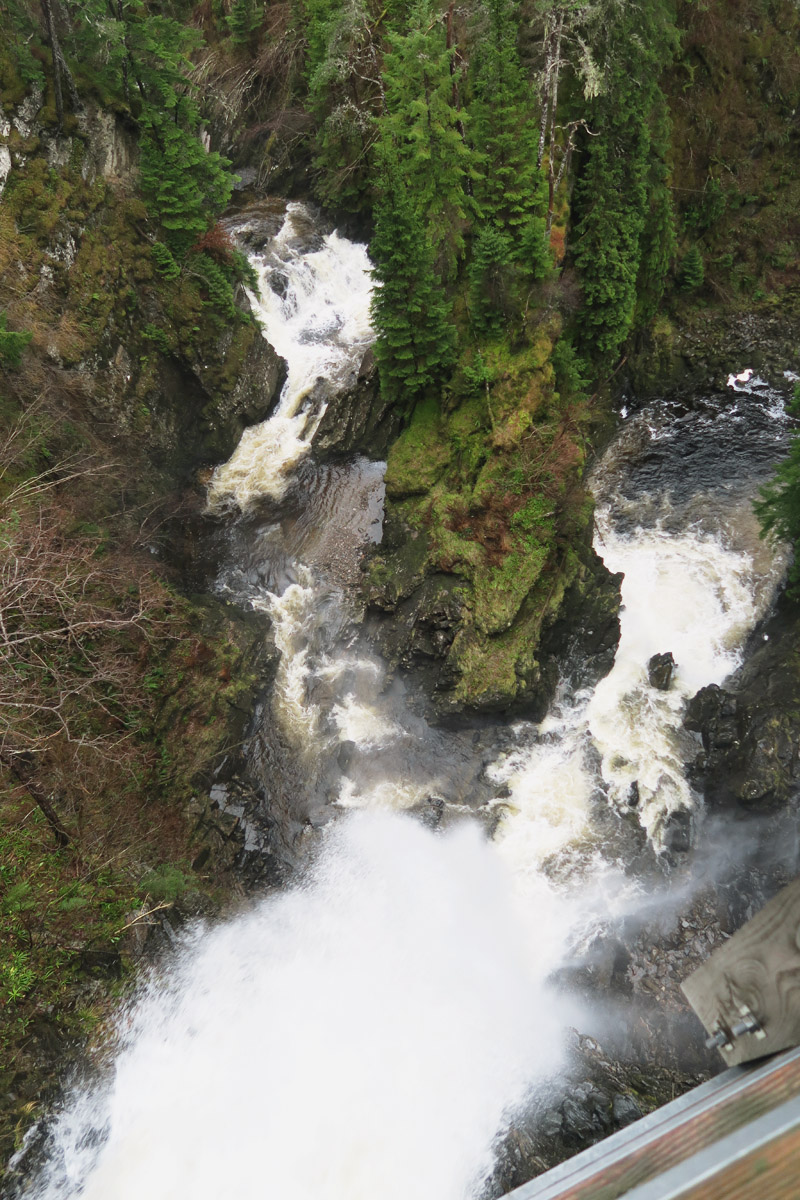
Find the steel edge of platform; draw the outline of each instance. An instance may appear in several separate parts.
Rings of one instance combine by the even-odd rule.
[[[776,1054],[767,1060],[730,1068],[630,1125],[576,1155],[504,1196],[501,1200],[556,1200],[567,1187],[571,1188],[590,1181],[594,1175],[640,1148],[673,1125],[679,1126],[720,1103],[746,1091],[748,1087],[794,1060],[800,1065],[800,1046]],[[642,1184],[626,1194],[633,1200],[648,1200],[644,1189],[665,1179],[686,1164],[679,1164],[649,1183]],[[741,1129],[694,1154],[687,1162],[696,1159],[742,1133]],[[794,1103],[800,1115],[800,1100],[791,1100],[752,1123],[753,1128]],[[653,1192],[653,1196],[663,1197],[661,1192]]]

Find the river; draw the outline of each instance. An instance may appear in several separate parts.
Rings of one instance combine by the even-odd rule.
[[[740,664],[746,640],[773,600],[786,561],[758,538],[751,499],[785,445],[786,423],[780,395],[752,377],[732,378],[727,394],[659,402],[627,415],[590,481],[597,503],[596,547],[612,571],[624,571],[621,642],[612,671],[592,690],[567,672],[546,720],[457,731],[432,726],[360,635],[357,564],[365,547],[381,538],[383,466],[360,459],[318,466],[310,447],[331,390],[351,384],[368,345],[371,280],[365,248],[319,228],[301,206],[292,204],[276,236],[251,255],[262,290],[256,303],[268,338],[290,364],[287,382],[273,417],[245,434],[232,460],[216,469],[208,504],[228,526],[227,547],[215,586],[219,594],[269,614],[280,661],[271,701],[253,746],[279,732],[313,850],[300,880],[225,922],[187,932],[172,957],[155,968],[117,1020],[113,1055],[99,1082],[72,1092],[54,1119],[47,1165],[25,1194],[42,1199],[156,1200],[276,1197],[282,1200],[463,1200],[479,1196],[492,1172],[499,1138],[523,1100],[562,1071],[566,1032],[592,1028],[592,999],[555,990],[554,979],[588,941],[643,905],[646,890],[601,814],[627,811],[656,854],[703,838],[703,807],[683,768],[698,746],[680,724],[685,701],[706,683],[720,683]],[[677,663],[671,688],[663,692],[648,683],[647,660],[669,650]]]

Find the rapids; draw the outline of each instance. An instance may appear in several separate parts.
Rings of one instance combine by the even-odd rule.
[[[308,454],[323,407],[316,381],[324,375],[329,390],[347,386],[369,341],[370,268],[365,249],[331,232],[309,244],[297,231],[308,215],[291,204],[278,235],[252,259],[262,287],[256,305],[266,335],[290,366],[277,412],[246,434],[231,460],[217,468],[209,490],[209,506],[229,514],[230,552],[215,583],[220,593],[269,615],[280,662],[265,726],[281,730],[321,827],[314,861],[295,885],[212,928],[185,933],[174,955],[153,970],[118,1019],[106,1069],[92,1085],[74,1089],[53,1121],[47,1165],[24,1193],[39,1200],[173,1200],[179,1196],[340,1200],[476,1198],[490,1173],[498,1138],[527,1094],[560,1071],[564,1031],[591,1019],[584,1006],[553,991],[552,975],[593,931],[636,909],[642,891],[594,820],[598,805],[628,811],[636,782],[639,819],[656,850],[669,847],[676,812],[700,828],[703,809],[683,770],[697,747],[680,725],[684,701],[706,683],[723,681],[740,663],[747,638],[772,603],[785,560],[758,539],[750,501],[781,450],[787,428],[780,396],[751,377],[732,377],[728,394],[685,403],[664,401],[626,418],[591,479],[597,505],[597,548],[613,571],[625,571],[621,641],[613,671],[591,692],[569,668],[546,721],[458,732],[431,727],[358,634],[360,613],[353,586],[362,549],[381,535],[382,469],[363,460],[318,467]],[[647,659],[670,650],[677,663],[674,686],[664,693],[648,684]],[[435,833],[405,813],[432,807],[444,820]]]

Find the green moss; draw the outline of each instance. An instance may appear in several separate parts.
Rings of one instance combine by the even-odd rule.
[[[485,567],[476,572],[474,580],[475,604],[475,619],[477,628],[488,634],[500,633],[510,628],[524,601],[541,574],[548,560],[550,547],[546,544],[529,539],[519,548],[508,553],[498,567]]]
[[[536,650],[538,629],[519,625],[506,632],[493,637],[484,637],[473,627],[462,628],[454,641],[448,660],[448,666],[458,678],[453,697],[457,704],[470,708],[505,708],[514,702],[527,680],[532,677],[536,668]]]
[[[436,400],[429,397],[416,406],[409,425],[393,445],[388,458],[386,476],[387,494],[395,498],[414,495],[426,492],[442,474],[451,459],[445,423]]]

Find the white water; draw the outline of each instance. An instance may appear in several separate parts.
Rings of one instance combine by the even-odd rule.
[[[621,639],[612,671],[597,686],[586,711],[589,728],[602,757],[602,773],[613,799],[622,802],[635,780],[639,784],[641,821],[657,843],[666,815],[680,809],[694,810],[697,802],[685,777],[684,762],[693,754],[681,727],[685,702],[705,685],[722,682],[739,665],[744,642],[772,599],[772,588],[756,587],[751,556],[729,549],[717,540],[698,534],[674,535],[658,529],[640,530],[630,538],[600,527],[603,558],[612,571],[623,571]],[[664,693],[649,685],[646,665],[652,656],[669,649],[678,664],[670,689]],[[781,571],[773,569],[771,583],[776,586]]]
[[[356,747],[356,763],[340,774],[337,808],[355,810],[324,832],[317,868],[297,890],[193,937],[120,1022],[112,1075],[107,1085],[76,1094],[58,1121],[50,1167],[31,1192],[44,1200],[165,1200],[231,1197],[313,1200],[468,1200],[491,1170],[493,1142],[529,1088],[559,1069],[564,1031],[583,1018],[546,981],[580,939],[631,904],[631,885],[604,855],[591,822],[596,797],[621,805],[633,779],[640,785],[640,818],[657,843],[668,812],[698,804],[685,778],[681,711],[685,698],[706,682],[721,681],[739,661],[745,636],[768,605],[781,564],[758,546],[740,497],[719,520],[698,517],[674,500],[612,504],[598,487],[599,549],[612,569],[626,571],[622,638],[615,668],[593,693],[565,690],[542,726],[519,725],[516,747],[487,767],[490,779],[509,788],[495,842],[487,842],[471,819],[436,835],[400,814],[443,790],[469,755],[451,750],[457,737],[428,729],[386,692],[383,666],[341,642],[350,612],[329,552],[308,539],[283,586],[244,589],[252,604],[269,610],[281,656],[272,714],[309,773],[344,742]],[[331,234],[321,249],[301,259],[292,248],[292,206],[283,229],[260,261],[266,335],[289,360],[291,373],[276,416],[244,437],[234,457],[214,474],[210,503],[281,497],[318,421],[301,408],[319,373],[332,371],[342,383],[368,341],[369,266],[363,250]],[[647,684],[646,660],[664,649],[672,651],[679,665],[673,689],[660,694]],[[368,534],[370,505],[362,504],[340,536],[352,556]],[[276,262],[289,280],[284,302],[265,283]],[[670,434],[644,416],[638,437],[655,445]]]
[[[62,1118],[57,1134],[62,1152],[34,1196],[74,1196],[84,1179],[83,1200],[155,1200],[278,1197],[282,1200],[461,1200],[475,1191],[492,1167],[492,1142],[511,1106],[533,1081],[558,1068],[561,1029],[574,1013],[552,999],[543,981],[559,954],[565,932],[558,906],[540,909],[534,926],[520,909],[497,857],[471,825],[440,838],[397,816],[358,813],[329,834],[326,852],[310,883],[218,928],[197,934],[171,967],[168,980],[153,979],[134,1014],[122,1018],[113,1079],[108,1091],[85,1096]],[[102,1147],[85,1143],[92,1128],[110,1131]]]
[[[209,490],[209,505],[215,508],[232,499],[242,509],[261,495],[279,499],[284,494],[291,471],[306,454],[326,407],[324,400],[308,408],[303,406],[319,379],[343,382],[358,368],[361,355],[373,338],[368,315],[372,284],[366,247],[346,240],[334,232],[326,236],[320,249],[300,256],[293,244],[297,237],[296,218],[305,212],[299,204],[289,204],[283,226],[265,255],[251,259],[259,281],[259,297],[250,296],[254,312],[263,324],[265,337],[288,364],[288,375],[276,411],[270,419],[245,431],[232,458],[215,471]],[[278,273],[287,282],[283,297],[271,288],[269,279]]]
[[[620,640],[612,670],[590,693],[568,694],[538,728],[533,744],[524,745],[490,768],[493,779],[511,790],[497,840],[514,870],[523,876],[566,848],[592,842],[591,805],[600,785],[612,803],[625,809],[633,783],[639,785],[639,820],[658,849],[670,814],[683,810],[699,815],[701,804],[686,778],[685,763],[696,755],[697,743],[681,728],[686,701],[704,686],[721,683],[740,665],[746,638],[769,609],[786,564],[786,553],[761,541],[751,507],[758,481],[726,476],[725,442],[748,436],[737,428],[741,417],[754,418],[735,404],[696,419],[692,432],[718,476],[718,491],[686,488],[684,477],[695,471],[705,485],[703,462],[682,465],[680,432],[671,413],[640,413],[611,449],[592,482],[597,498],[595,546],[611,572],[623,572]],[[675,443],[663,458],[681,487],[664,470],[663,491],[627,499],[618,490],[629,467],[631,445],[645,462],[655,445]],[[761,441],[779,443],[787,428],[783,406],[775,394],[748,389],[753,372],[732,375],[728,385],[759,412]],[[647,666],[652,655],[671,651],[677,665],[669,691],[661,691],[649,684]],[[599,775],[593,758],[598,752],[601,759]]]

